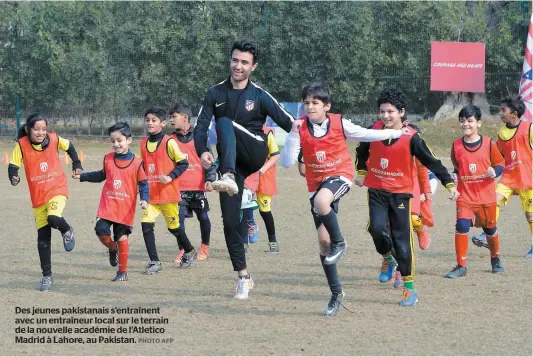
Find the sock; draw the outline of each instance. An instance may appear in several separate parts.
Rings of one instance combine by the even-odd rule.
[[[260,214],[265,224],[268,236],[269,242],[275,242],[277,241],[276,237],[274,219],[271,211],[265,211],[267,212],[260,211]]]
[[[181,246],[184,250],[186,253],[190,253],[194,248],[190,242],[187,236],[185,231],[179,228],[174,228],[176,229],[168,229],[170,233],[176,237],[178,244],[179,247],[181,243]]]
[[[424,230],[425,228],[425,226],[423,224],[420,216],[415,214],[412,214],[411,217],[412,226],[416,232],[420,232]]]
[[[402,277],[402,278],[404,282],[404,287],[410,290],[415,290],[414,286],[414,282],[412,277]]]
[[[117,243],[119,251],[118,255],[119,261],[119,266],[118,270],[122,272],[126,272],[127,270],[127,265],[129,253],[129,244],[127,239],[123,240],[119,240]]]
[[[48,222],[51,227],[58,230],[63,234],[67,232],[70,228],[70,226],[63,217],[59,217],[54,215],[49,215],[48,218]]]
[[[38,250],[42,272],[42,276],[52,276],[51,263],[51,229],[50,224],[38,229]]]
[[[117,243],[112,240],[110,236],[100,235],[98,237],[103,244],[112,251],[116,250],[117,246]]]
[[[208,246],[210,242],[211,224],[210,220],[206,212],[204,217],[204,215],[202,215],[200,220],[199,218],[201,237],[201,243]]]
[[[342,292],[342,288],[338,275],[337,268],[337,264],[327,265],[324,264],[325,256],[321,255],[320,254],[320,258],[324,272],[326,276],[330,290],[333,294],[338,294]]]
[[[499,236],[498,231],[491,236],[487,235],[486,237],[489,247],[491,254],[491,258],[495,258],[499,256]]]
[[[337,218],[337,215],[332,208],[329,213],[323,216],[319,216],[322,223],[326,229],[329,234],[331,242],[335,244],[344,243],[344,239],[341,233]]]
[[[141,224],[142,228],[143,236],[145,243],[146,248],[149,256],[150,261],[159,261],[155,242],[154,223],[148,223],[142,222]]]
[[[455,236],[455,245],[457,264],[463,266],[461,267],[466,267],[466,262],[468,247],[468,234],[466,233],[457,233],[456,231]]]

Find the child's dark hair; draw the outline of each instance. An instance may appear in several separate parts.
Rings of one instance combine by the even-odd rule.
[[[128,123],[126,122],[117,122],[112,126],[108,128],[108,134],[110,135],[114,132],[118,131],[127,138],[129,138],[132,136],[131,129]]]
[[[48,125],[47,120],[42,114],[38,113],[34,113],[30,115],[26,118],[26,123],[21,126],[19,130],[17,135],[17,139],[19,139],[25,136],[27,136],[30,128],[33,128],[36,122],[44,120]]]
[[[396,88],[390,87],[384,89],[380,94],[377,101],[378,108],[383,104],[388,103],[392,105],[400,112],[403,108],[406,112],[406,106],[407,99],[405,94],[400,90]],[[402,122],[408,118],[406,114],[402,118]]]
[[[476,120],[477,121],[481,120],[482,113],[480,108],[477,106],[470,104],[461,109],[458,116],[459,120],[462,118],[468,118],[473,116]]]
[[[185,104],[182,104],[176,103],[169,112],[169,115],[173,115],[175,113],[179,113],[187,115],[188,117],[189,122],[191,121],[192,117],[193,117],[191,108],[189,105]]]
[[[314,82],[302,88],[301,97],[303,101],[309,96],[314,99],[317,99],[321,101],[325,104],[332,104],[332,98],[331,94],[329,90],[324,83],[320,82]]]
[[[501,104],[505,104],[510,109],[511,113],[515,112],[519,118],[524,114],[525,110],[525,105],[520,95],[511,95],[506,97],[501,100]]]
[[[162,122],[163,121],[167,120],[165,110],[158,106],[152,106],[145,112],[144,116],[145,118],[148,114],[152,114],[159,118]]]
[[[259,56],[259,52],[257,44],[251,41],[242,39],[242,40],[234,42],[231,48],[230,55],[231,57],[232,55],[234,50],[238,50],[242,52],[248,52],[252,54],[253,56],[253,64],[257,63],[258,58]]]

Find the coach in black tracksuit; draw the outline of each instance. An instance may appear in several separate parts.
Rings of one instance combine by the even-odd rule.
[[[208,128],[214,115],[217,135],[217,150],[220,161],[219,170],[228,180],[235,180],[239,193],[231,196],[226,193],[220,193],[220,201],[226,242],[234,270],[238,272],[240,277],[248,278],[245,255],[239,230],[240,210],[243,186],[245,178],[260,169],[265,163],[268,151],[266,136],[262,129],[268,115],[286,132],[290,132],[293,119],[270,94],[249,80],[249,75],[257,66],[258,51],[255,44],[244,41],[234,42],[231,50],[230,77],[207,90],[194,133],[195,147],[204,167],[208,167],[214,162],[214,158],[208,151]]]

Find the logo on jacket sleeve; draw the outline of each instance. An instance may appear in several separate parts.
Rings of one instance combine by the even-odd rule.
[[[326,160],[326,153],[323,151],[318,151],[315,153],[317,161],[321,162]]]
[[[246,110],[249,111],[253,110],[255,105],[255,102],[252,100],[246,100],[245,105]]]
[[[384,158],[381,158],[380,161],[380,166],[382,169],[386,169],[387,168],[389,163],[388,159]]]
[[[114,188],[118,190],[119,188],[120,190],[121,184],[121,180],[114,180],[113,184]]]
[[[48,166],[47,162],[41,162],[40,165],[40,169],[42,172],[46,172],[48,170]]]

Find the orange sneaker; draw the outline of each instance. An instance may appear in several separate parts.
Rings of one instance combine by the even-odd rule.
[[[429,248],[430,244],[430,238],[429,233],[427,227],[424,227],[423,230],[419,231],[415,231],[418,238],[419,244],[420,249],[425,250]]]
[[[180,249],[175,259],[175,264],[179,265],[181,263],[181,259],[185,252],[184,249]]]
[[[209,256],[209,246],[202,243],[196,257],[197,260],[206,260]]]

